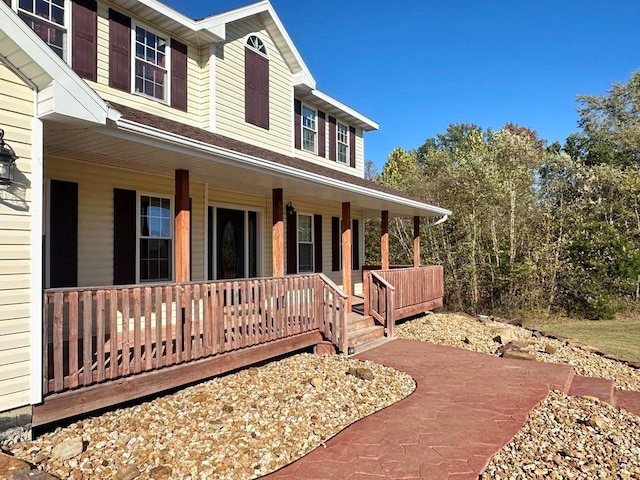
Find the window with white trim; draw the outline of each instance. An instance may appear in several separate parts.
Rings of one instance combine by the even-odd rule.
[[[168,39],[154,33],[136,24],[134,32],[134,46],[135,54],[133,58],[134,64],[133,68],[134,76],[134,91],[160,100],[166,101],[168,92],[168,65],[169,59],[168,50]]]
[[[266,56],[267,54],[266,47],[263,41],[256,35],[250,35],[247,40],[247,46],[260,53],[261,53]]]
[[[315,153],[316,153],[317,143],[316,139],[317,137],[317,111],[303,105],[302,108],[302,149]]]
[[[313,221],[313,215],[298,214],[297,224],[298,230],[298,236],[297,240],[298,246],[298,273],[314,272],[314,264]]]
[[[139,195],[139,220],[140,224],[139,237],[139,277],[141,282],[168,280],[172,280],[172,227],[171,200],[168,198]]]
[[[54,51],[57,55],[64,59],[67,46],[67,26],[65,20],[65,0],[18,0],[17,10],[19,15],[27,25],[39,35],[41,39],[47,43]]]
[[[349,130],[348,126],[338,121],[337,124],[337,134],[336,138],[337,142],[337,161],[342,163],[347,164],[349,155]]]

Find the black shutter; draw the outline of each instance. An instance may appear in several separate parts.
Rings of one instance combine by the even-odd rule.
[[[340,217],[332,217],[331,230],[331,239],[332,261],[332,271],[340,271],[340,241],[341,237],[340,224]]]
[[[314,271],[321,274],[323,266],[323,252],[322,229],[322,216],[316,213],[314,216]]]
[[[294,211],[294,213],[286,215],[287,219],[286,230],[287,260],[287,274],[296,274],[298,269],[297,264],[297,215]]]
[[[301,100],[294,100],[294,133],[295,149],[302,149],[301,132]]]
[[[51,180],[50,189],[50,206],[49,275],[51,288],[70,287],[77,287],[78,259],[78,184],[73,182]]]
[[[353,218],[352,223],[352,270],[360,270],[360,254],[359,231],[359,220]]]
[[[326,119],[325,121],[326,116],[324,112],[318,110],[318,156],[325,158],[326,154]]]
[[[171,38],[171,106],[183,111],[187,111],[187,46]]]
[[[337,127],[336,118],[329,116],[329,159],[335,161],[336,161],[336,154],[337,132]]]
[[[113,260],[114,270],[114,285],[122,285],[135,283],[136,279],[135,273],[136,269],[136,191],[120,189],[115,188],[114,191],[114,256]]]
[[[114,88],[129,92],[131,91],[131,81],[130,77],[131,61],[130,55],[131,39],[131,22],[130,18],[114,10],[109,9],[109,85]]]
[[[72,6],[72,66],[74,71],[84,78],[94,81],[97,79],[97,4],[95,0],[75,0]]]
[[[349,129],[349,142],[350,164],[351,167],[355,168],[356,164],[356,132],[355,128],[350,126]]]
[[[213,267],[214,263],[214,252],[213,248],[214,238],[214,208],[210,206],[206,208],[208,208],[208,243],[207,247],[208,257],[208,274],[207,279],[211,281],[214,277],[214,271]]]

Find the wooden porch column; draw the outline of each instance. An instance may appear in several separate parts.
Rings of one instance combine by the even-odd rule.
[[[347,312],[351,312],[351,296],[353,295],[352,278],[352,243],[351,220],[350,203],[345,201],[342,205],[342,276],[343,290],[347,296],[346,307]]]
[[[191,280],[190,275],[190,217],[189,170],[175,170],[175,225],[176,267],[175,282],[187,282]]]
[[[272,275],[275,277],[279,277],[284,276],[284,231],[283,208],[283,189],[279,188],[272,191],[272,267],[273,270]]]
[[[414,216],[413,221],[413,267],[419,267],[420,265],[420,216]]]
[[[389,270],[389,237],[388,233],[389,217],[389,213],[387,210],[383,210],[381,217],[381,270]]]

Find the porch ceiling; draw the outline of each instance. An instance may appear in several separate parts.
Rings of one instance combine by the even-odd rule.
[[[319,166],[304,168],[306,162],[259,149],[209,132],[180,124],[182,133],[192,130],[202,131],[205,136],[213,136],[227,143],[224,147],[182,135],[166,134],[167,128],[160,130],[150,126],[123,120],[107,126],[86,128],[68,128],[58,123],[45,125],[45,156],[53,156],[167,176],[173,178],[176,169],[189,169],[191,181],[208,183],[208,187],[269,196],[274,188],[283,188],[285,199],[292,197],[325,204],[350,202],[353,208],[362,209],[365,218],[379,218],[381,210],[388,210],[391,216],[423,216],[430,217],[448,215],[450,211],[407,198],[359,178]],[[245,145],[247,149],[230,149],[234,144]]]

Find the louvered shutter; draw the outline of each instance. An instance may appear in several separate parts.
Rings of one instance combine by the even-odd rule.
[[[109,85],[114,88],[129,92],[131,89],[131,60],[130,56],[131,44],[131,22],[130,18],[110,8],[109,13]]]
[[[323,258],[322,225],[322,215],[316,214],[314,216],[314,270],[317,274],[322,272]]]
[[[356,132],[355,128],[350,126],[349,129],[349,143],[350,165],[351,167],[355,168],[356,164]]]
[[[336,118],[329,116],[329,159],[335,161],[336,161],[336,156],[337,134],[337,127]]]
[[[340,240],[341,235],[340,228],[340,217],[332,217],[331,230],[331,239],[332,261],[332,271],[340,271]]]
[[[137,196],[136,191],[120,189],[115,188],[114,191],[114,214],[113,218],[114,248],[113,255],[114,281],[114,285],[134,284],[136,280],[136,204]]]
[[[359,229],[359,220],[355,219],[352,222],[352,266],[353,270],[360,270],[360,252]]]
[[[325,158],[326,154],[326,116],[324,112],[318,110],[318,156]]]
[[[89,80],[96,81],[97,77],[97,4],[95,0],[76,0],[72,5],[72,68],[80,76]]]
[[[187,112],[187,46],[171,38],[171,107]]]
[[[78,184],[74,182],[51,180],[50,187],[50,227],[49,231],[50,283],[50,288],[69,287],[77,287],[78,259]]]
[[[295,212],[291,214],[287,214],[286,234],[287,256],[287,274],[293,274],[297,273],[298,266],[297,265],[297,215]]]
[[[295,145],[294,143],[296,149],[301,149],[301,100],[294,100],[294,139]]]

